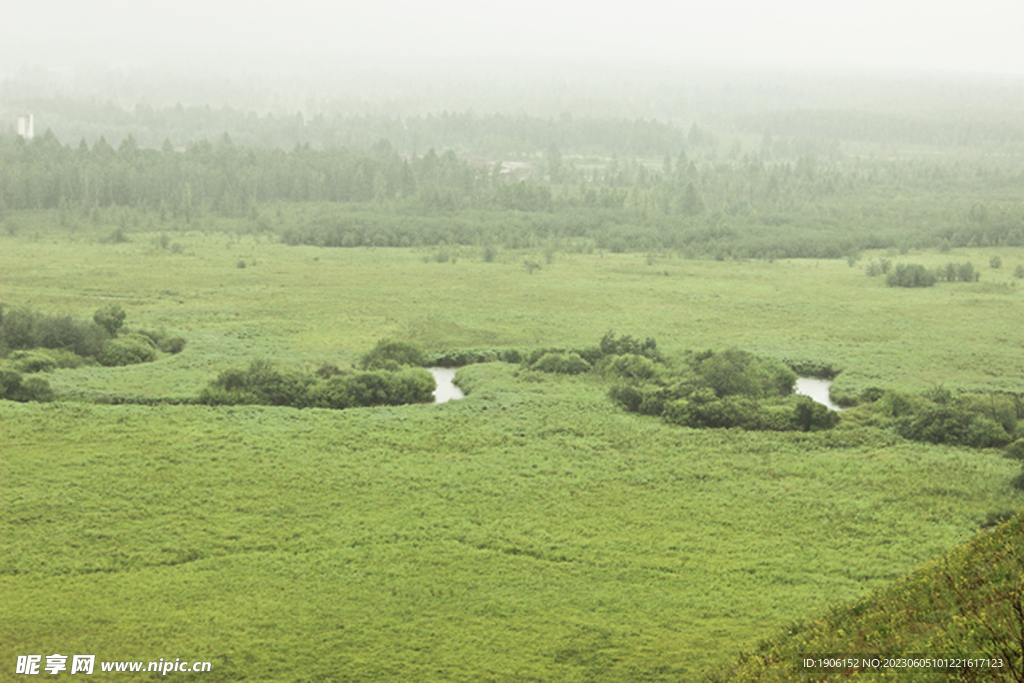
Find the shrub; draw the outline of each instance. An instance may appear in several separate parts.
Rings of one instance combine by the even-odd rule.
[[[308,377],[296,372],[279,372],[270,361],[258,359],[252,361],[247,369],[243,370],[235,368],[222,371],[199,396],[199,403],[215,405],[220,404],[254,404],[280,406],[304,407],[309,404],[309,387],[314,381],[312,377]]]
[[[897,264],[894,270],[889,273],[886,277],[886,285],[890,287],[929,287],[934,285],[936,280],[936,275],[919,264]]]
[[[580,374],[590,370],[591,365],[578,354],[574,353],[563,354],[561,353],[547,353],[531,365],[531,369],[538,370],[543,372],[565,374]]]
[[[648,380],[653,378],[657,374],[657,369],[654,363],[648,358],[643,356],[632,354],[624,354],[626,355],[616,356],[606,367],[606,372],[621,377],[629,379]]]
[[[310,393],[310,404],[316,407],[340,409],[355,407],[367,407],[381,405],[399,405],[413,403],[429,403],[433,401],[433,393],[436,388],[436,382],[429,372],[421,368],[407,368],[398,372],[379,371],[365,372],[349,376],[335,376],[313,388]]]
[[[157,331],[138,330],[137,334],[146,337],[157,348],[161,351],[173,355],[181,352],[188,341],[181,337],[171,337],[165,330],[161,329]]]
[[[839,374],[840,370],[836,369],[830,362],[825,361],[808,359],[794,360],[786,359],[783,362],[796,373],[801,376],[828,379],[834,378]]]
[[[917,407],[920,401],[901,393],[891,390],[885,390],[878,399],[874,401],[874,411],[886,417],[897,418],[907,416],[913,413]]]
[[[641,355],[656,361],[664,360],[657,348],[656,340],[650,337],[641,341],[628,335],[616,337],[614,331],[609,331],[601,339],[599,345],[601,353],[605,355],[623,355],[628,354]]]
[[[805,396],[792,397],[796,404],[793,411],[793,417],[795,428],[804,431],[818,431],[834,427],[839,422],[839,414]]]
[[[188,341],[182,337],[169,337],[159,341],[158,347],[162,352],[174,355],[180,353],[185,347]]]
[[[710,395],[701,396],[698,392],[685,399],[681,399],[665,404],[665,417],[668,421],[695,428],[730,428],[737,427],[749,430],[756,430],[764,427],[765,422],[757,401],[747,396],[728,396],[718,399],[706,400]]]
[[[997,269],[1001,268],[1002,263],[1001,258],[997,255],[993,255],[990,259],[990,267],[993,269]]]
[[[720,353],[714,353],[700,361],[697,371],[701,378],[721,397],[732,395],[742,395],[754,398],[765,398],[775,396],[786,396],[792,393],[797,376],[790,368],[780,361],[758,357],[751,353],[737,349],[731,349]]]
[[[8,370],[0,370],[0,399],[22,402],[36,401],[41,402],[48,402],[54,400],[55,395],[48,383],[42,378],[33,377],[23,381],[19,373]]]
[[[497,362],[514,363],[520,363],[523,359],[522,354],[516,349],[489,348],[491,349],[464,349],[447,351],[435,355],[429,358],[424,362],[424,366],[454,368],[479,363]]]
[[[1018,439],[1007,447],[1004,455],[1008,458],[1024,461],[1024,439]]]
[[[132,335],[121,338],[108,340],[103,346],[97,359],[101,365],[110,367],[131,365],[154,361],[156,357],[155,350],[147,338],[136,335]]]
[[[38,372],[47,372],[59,368],[74,368],[79,367],[85,362],[82,358],[73,352],[62,349],[36,349],[27,351],[23,350],[12,352],[9,357],[10,365],[15,371],[27,374]]]
[[[896,429],[900,436],[912,440],[955,445],[962,445],[980,448],[1005,446],[1010,440],[1009,436],[999,424],[985,416],[960,410],[949,406],[938,405],[926,407],[916,414],[904,417],[897,421]]]
[[[384,339],[378,342],[374,349],[363,356],[361,360],[361,367],[366,370],[381,369],[386,368],[391,369],[397,366],[414,366],[421,367],[426,364],[426,356],[420,348],[410,343],[392,340]]]
[[[97,356],[109,335],[103,328],[92,322],[82,322],[65,315],[54,316],[41,314],[29,309],[15,309],[10,311],[5,311],[0,328],[0,349],[11,350],[23,350],[39,348],[56,349],[65,349],[83,357]]]
[[[126,318],[126,314],[122,309],[119,304],[112,303],[95,311],[93,317],[94,322],[101,327],[106,330],[111,337],[116,337]]]
[[[55,394],[47,381],[38,377],[31,377],[23,381],[22,386],[22,391],[23,401],[52,402],[55,398]]]
[[[861,392],[858,398],[858,403],[873,403],[882,398],[885,394],[885,390],[878,387],[868,387]]]

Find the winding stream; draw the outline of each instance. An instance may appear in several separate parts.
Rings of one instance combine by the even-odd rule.
[[[830,398],[830,388],[832,384],[832,380],[821,379],[809,377],[801,377],[797,379],[794,391],[797,394],[807,396],[813,400],[824,405],[830,409],[837,412],[844,409],[833,403]]]
[[[799,377],[796,382],[794,389],[796,394],[807,396],[834,411],[844,410],[830,400],[830,394],[831,380],[808,377]],[[465,396],[461,389],[452,383],[458,368],[431,367],[426,369],[434,376],[437,386],[434,392],[434,403],[442,403],[463,398]]]
[[[442,403],[463,398],[464,394],[458,387],[453,384],[454,377],[458,369],[452,368],[433,367],[427,369],[434,377],[437,387],[433,393],[435,398],[434,403]]]

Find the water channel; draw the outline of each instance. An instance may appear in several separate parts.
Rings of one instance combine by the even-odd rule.
[[[428,369],[434,377],[437,387],[433,393],[435,398],[434,403],[442,403],[463,398],[464,394],[457,386],[453,384],[453,380],[458,368],[451,368],[433,367]]]
[[[844,409],[833,403],[830,397],[830,388],[832,384],[832,380],[821,379],[809,377],[801,377],[797,379],[794,391],[797,394],[807,396],[813,400],[824,405],[834,411],[840,411]]]
[[[829,380],[807,377],[802,377],[797,379],[794,390],[796,394],[807,396],[834,411],[840,411],[843,409],[830,400],[830,388],[833,382]],[[428,369],[434,377],[437,385],[434,395],[434,403],[442,403],[463,398],[465,394],[452,383],[458,368],[448,368],[434,367]]]

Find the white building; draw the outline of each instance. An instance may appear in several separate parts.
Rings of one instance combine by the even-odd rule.
[[[34,122],[32,113],[18,118],[17,127],[17,131],[18,135],[30,141],[34,136]]]

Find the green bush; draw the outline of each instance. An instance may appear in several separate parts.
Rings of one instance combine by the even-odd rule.
[[[644,356],[655,361],[663,360],[654,338],[647,338],[641,341],[628,335],[617,337],[613,331],[609,331],[601,339],[599,345],[601,353],[606,356],[631,354]]]
[[[424,362],[424,366],[435,367],[457,368],[479,363],[497,362],[514,363],[521,363],[523,358],[520,352],[515,349],[489,348],[491,349],[477,349],[453,350],[440,353],[430,357]]]
[[[121,338],[108,340],[103,346],[97,359],[101,365],[109,367],[123,366],[151,362],[156,359],[156,353],[149,340],[144,337],[134,335]]]
[[[380,370],[349,374],[331,371],[309,375],[293,371],[280,371],[266,360],[253,360],[247,369],[229,369],[222,372],[199,394],[198,403],[210,405],[254,404],[274,406],[311,407],[338,409],[383,405],[395,405],[432,402],[436,384],[430,372],[422,368],[405,368],[395,372]]]
[[[262,405],[304,407],[310,404],[309,388],[315,379],[296,372],[280,372],[269,361],[258,359],[252,361],[247,369],[230,369],[224,371],[200,393],[198,399],[200,403],[215,405],[222,404],[258,404]]]
[[[665,418],[670,422],[694,428],[740,428],[750,430],[764,429],[765,421],[758,403],[755,399],[745,396],[727,396],[723,398],[714,398],[710,392],[706,394],[697,391],[688,398],[676,400],[665,405]]]
[[[803,431],[816,431],[830,429],[839,422],[839,414],[825,406],[805,396],[796,396],[791,398],[795,405],[793,412],[793,421],[796,429]]]
[[[173,355],[181,352],[188,341],[181,337],[171,337],[165,330],[161,329],[156,331],[138,330],[136,334],[143,336],[149,339],[153,345],[161,351]]]
[[[929,287],[934,285],[936,280],[936,275],[920,264],[897,264],[894,270],[889,273],[886,277],[886,285],[890,287],[905,287],[909,288],[918,287]]]
[[[1004,455],[1008,458],[1024,461],[1024,439],[1018,439],[1007,447]]]
[[[700,361],[697,367],[698,374],[715,392],[719,397],[734,395],[741,395],[753,398],[764,398],[790,395],[797,378],[796,374],[790,368],[780,361],[759,357],[751,353],[737,349],[731,349],[720,353],[714,353]]]
[[[589,371],[591,367],[590,363],[583,359],[578,353],[573,352],[568,354],[558,353],[548,353],[544,355],[531,365],[531,369],[538,370],[543,372],[565,374],[580,374]]]
[[[425,365],[427,358],[421,349],[413,344],[394,340],[383,339],[378,342],[374,349],[363,356],[361,360],[361,366],[364,370],[385,369],[392,369],[398,366],[412,366],[421,367]]]
[[[1000,447],[1010,443],[1010,438],[1001,425],[986,416],[943,405],[932,405],[924,408],[915,414],[900,418],[896,424],[897,433],[907,439],[935,443],[970,446],[977,448]]]
[[[44,379],[36,377],[30,378],[24,381],[19,373],[9,370],[0,370],[0,399],[22,402],[36,401],[41,402],[48,402],[54,400],[55,395],[48,383]]]
[[[113,303],[105,306],[95,311],[93,317],[94,322],[101,327],[106,330],[111,337],[116,337],[118,332],[123,325],[126,317],[126,313],[122,309],[119,304]]]
[[[873,408],[875,412],[885,417],[894,418],[904,417],[913,414],[922,403],[920,399],[913,397],[891,390],[886,390],[882,394],[874,403]]]
[[[433,393],[436,388],[436,383],[430,372],[421,368],[406,368],[398,372],[378,371],[365,372],[347,376],[335,376],[315,386],[310,393],[310,405],[316,407],[338,409],[384,405],[400,405],[414,403],[429,403],[433,401]]]
[[[64,349],[83,357],[97,357],[109,335],[103,328],[93,322],[83,322],[66,315],[45,315],[29,309],[14,309],[4,312],[0,326],[0,352],[15,350],[27,350],[39,348],[56,349]]]
[[[634,354],[626,354],[613,357],[604,370],[610,374],[628,379],[649,380],[655,377],[657,370],[655,363],[646,357]]]
[[[85,362],[82,358],[73,352],[62,349],[35,349],[28,351],[16,351],[11,353],[8,359],[10,367],[16,371],[27,374],[51,371],[58,368],[74,368],[79,367]]]

